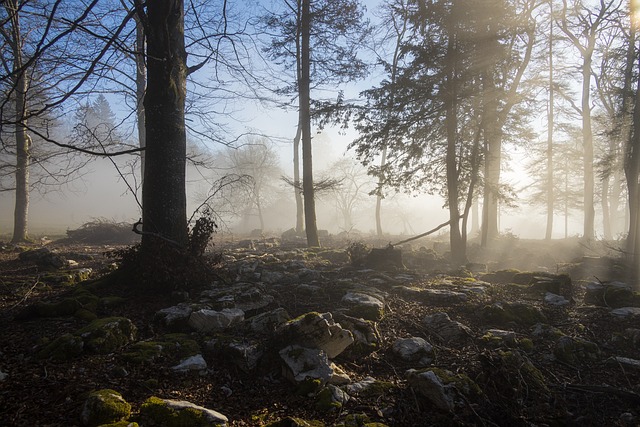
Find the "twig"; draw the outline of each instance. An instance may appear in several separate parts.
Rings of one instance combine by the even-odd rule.
[[[395,246],[409,242],[420,238],[425,237],[436,232],[442,228],[450,224],[451,220],[446,222],[439,225],[433,229],[419,235],[404,240],[391,245],[391,246]]]

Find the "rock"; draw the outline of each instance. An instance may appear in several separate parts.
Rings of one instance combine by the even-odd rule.
[[[483,317],[489,322],[498,325],[506,325],[513,322],[525,326],[529,326],[546,321],[544,314],[538,308],[522,303],[508,303],[495,303],[491,305],[484,306],[482,310]]]
[[[183,426],[196,427],[226,426],[228,421],[226,416],[216,411],[185,401],[162,399],[155,397],[151,397],[144,402],[140,409],[140,415],[144,425],[153,425],[167,427],[179,427]]]
[[[329,379],[328,384],[337,385],[337,386],[349,384],[351,381],[351,379],[347,373],[339,366],[332,362],[330,366],[333,370],[333,376]]]
[[[107,354],[127,345],[135,340],[137,329],[129,319],[121,317],[109,317],[95,320],[85,327],[75,333],[83,338],[85,345],[85,349],[98,354]]]
[[[402,260],[402,253],[401,249],[394,248],[390,243],[386,248],[372,248],[370,252],[364,257],[364,266],[378,270],[391,270],[404,269],[405,267]]]
[[[324,313],[310,312],[288,322],[281,326],[276,332],[277,338],[287,344],[297,344],[300,346],[319,349],[324,351],[328,357],[332,359],[344,351],[350,345],[354,342],[353,334],[348,330],[343,329],[340,325],[334,322],[331,313]]]
[[[640,316],[640,307],[620,307],[622,308],[617,308],[610,311],[610,314],[614,316],[614,317],[623,318],[635,317]]]
[[[546,324],[542,323],[538,323],[532,327],[531,332],[532,335],[538,337],[542,337],[546,338],[557,339],[565,335],[561,330],[553,326]]]
[[[422,338],[418,337],[409,337],[411,338],[399,339],[393,343],[392,348],[393,352],[401,359],[408,362],[416,362],[421,366],[425,366],[432,362],[433,354],[433,346]]]
[[[631,286],[625,283],[613,281],[608,283],[592,282],[588,283],[585,290],[584,303],[613,308],[620,308],[625,307],[640,306],[640,297],[638,293],[634,292]]]
[[[239,309],[224,309],[221,311],[216,311],[207,309],[203,309],[191,313],[188,323],[194,330],[205,333],[215,331],[219,331],[241,323],[244,319],[244,312]]]
[[[184,303],[179,303],[181,304],[159,310],[155,315],[155,319],[172,330],[180,330],[187,326],[189,318],[193,311],[192,307],[188,304]]]
[[[333,385],[327,385],[326,387],[319,391],[316,397],[315,405],[318,410],[324,412],[332,412],[341,409],[343,406],[350,398],[348,394],[339,388]]]
[[[84,340],[78,336],[70,334],[64,334],[46,346],[38,352],[38,357],[43,359],[50,358],[56,361],[66,361],[78,356],[84,352]]]
[[[334,373],[326,353],[322,350],[302,347],[298,345],[291,345],[278,352],[281,358],[284,362],[283,373],[285,377],[295,383],[301,383],[308,380],[318,380],[320,385],[326,384],[332,377]]]
[[[484,335],[481,337],[481,341],[494,347],[501,347],[505,346],[511,348],[518,348],[525,351],[529,351],[533,349],[534,345],[532,340],[526,337],[518,338],[516,332],[498,329],[490,329],[485,331]]]
[[[393,383],[389,382],[376,380],[372,377],[368,377],[359,382],[347,385],[343,387],[349,394],[364,397],[379,397],[383,395],[396,387]]]
[[[125,401],[121,394],[111,389],[101,389],[103,390],[94,391],[89,394],[83,405],[80,418],[83,425],[92,427],[104,424],[118,422],[127,419],[131,414],[131,405]]]
[[[468,296],[464,293],[450,290],[446,289],[441,289],[427,288],[421,290],[419,296],[421,300],[426,303],[433,304],[453,304],[466,302],[468,300]]]
[[[0,371],[0,382],[6,380],[8,377],[10,375],[2,371]]]
[[[260,280],[265,283],[270,284],[275,284],[281,282],[286,277],[285,273],[278,271],[271,271],[265,270],[260,273]]]
[[[18,259],[24,262],[32,262],[43,268],[52,268],[57,269],[65,267],[67,264],[65,258],[60,255],[53,252],[47,248],[40,248],[38,249],[29,250],[19,254]]]
[[[483,371],[483,375],[486,379],[485,390],[492,389],[505,392],[509,397],[519,401],[530,400],[534,400],[540,402],[548,402],[550,397],[550,392],[546,384],[544,377],[538,368],[525,356],[516,350],[505,351],[499,350],[497,351],[489,351],[481,354],[480,360]]]
[[[277,309],[257,315],[248,319],[249,328],[254,332],[261,334],[267,334],[272,333],[280,326],[291,319],[289,315],[284,308],[277,308]]]
[[[352,334],[355,342],[345,350],[352,356],[357,357],[368,354],[380,347],[379,346],[380,337],[374,322],[359,318],[352,317],[344,314],[338,313],[335,318],[343,328],[349,330]]]
[[[426,316],[423,320],[423,322],[427,327],[446,342],[455,341],[462,341],[473,335],[472,334],[471,329],[459,322],[450,319],[447,313],[441,312]]]
[[[180,360],[199,354],[201,350],[199,345],[195,340],[190,338],[187,334],[177,333],[173,333],[159,337],[155,340],[137,342],[128,347],[126,351],[122,354],[123,359],[130,363],[139,364],[147,364],[155,362],[159,358],[165,358],[174,363]]]
[[[568,364],[575,365],[580,364],[581,362],[597,360],[600,356],[600,351],[597,344],[578,337],[563,336],[557,340],[554,348],[553,353],[557,360]]]
[[[246,373],[253,371],[257,366],[259,361],[265,353],[261,345],[257,342],[250,342],[234,340],[225,345],[222,346],[222,352],[237,366]]]
[[[554,294],[550,292],[547,292],[544,297],[544,301],[546,304],[558,307],[562,307],[570,304],[570,301],[566,299],[562,296]]]
[[[610,359],[610,364],[614,366],[621,366],[625,369],[632,369],[640,372],[640,360],[623,357],[617,356]]]
[[[345,388],[349,394],[357,395],[370,388],[375,384],[377,380],[372,377],[368,377],[358,382],[346,385]]]
[[[208,366],[207,363],[201,354],[198,354],[187,358],[182,361],[177,365],[170,368],[174,371],[182,372],[193,371],[199,371],[206,370]]]
[[[350,316],[357,317],[361,317],[367,320],[380,320],[384,314],[384,302],[377,298],[367,294],[354,292],[349,292],[342,297],[342,302],[350,306],[348,313]]]
[[[466,405],[466,400],[476,401],[481,394],[479,387],[469,378],[463,374],[456,374],[443,369],[434,368],[430,369],[418,370],[411,369],[405,373],[411,387],[419,394],[425,397],[433,404],[440,409],[449,412],[454,411],[459,405]]]

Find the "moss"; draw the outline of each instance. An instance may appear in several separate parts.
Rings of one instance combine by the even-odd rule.
[[[433,367],[421,371],[423,372],[432,371],[445,385],[449,384],[453,384],[458,391],[468,397],[476,399],[483,395],[481,388],[470,378],[465,373],[453,373],[445,369]]]
[[[55,303],[38,303],[34,305],[35,311],[35,315],[38,317],[58,317],[71,316],[80,309],[83,308],[81,302],[73,298],[68,298]]]
[[[56,361],[66,361],[78,356],[83,353],[84,347],[84,342],[82,338],[71,334],[64,334],[43,348],[38,354],[38,358],[50,358]]]
[[[129,347],[127,352],[122,353],[122,358],[127,362],[137,364],[144,364],[153,362],[163,354],[163,347],[161,343],[157,341],[142,341],[136,343]]]
[[[482,312],[486,320],[495,324],[502,325],[512,322],[514,322],[524,326],[531,326],[537,323],[543,322],[546,320],[543,314],[535,307],[519,303],[513,303],[511,304],[494,304],[483,307]]]
[[[95,320],[97,319],[97,315],[93,312],[87,309],[83,308],[80,309],[74,313],[74,317],[78,318],[78,319],[90,322]]]
[[[325,427],[325,424],[323,422],[315,420],[305,420],[300,418],[292,417],[288,417],[268,424],[264,427]]]
[[[383,395],[387,393],[396,388],[396,387],[393,383],[384,381],[375,381],[370,385],[368,386],[359,393],[358,396],[363,397],[378,397]]]
[[[387,427],[386,424],[376,422],[372,422],[368,416],[364,414],[349,414],[342,423],[338,424],[337,427]]]
[[[366,320],[373,321],[377,321],[381,320],[384,316],[384,310],[383,308],[371,305],[358,305],[348,309],[350,310],[346,313],[350,316],[358,318],[362,318]]]
[[[140,341],[130,346],[122,355],[125,361],[136,364],[143,364],[150,363],[161,357],[165,357],[171,361],[176,361],[201,353],[200,345],[186,334],[178,333],[164,335],[160,339],[152,341]]]
[[[128,344],[134,339],[136,332],[136,328],[130,320],[122,317],[110,317],[95,320],[85,327],[76,332],[84,338],[87,349],[96,353],[103,354],[111,353],[115,350]]]
[[[140,412],[141,419],[148,420],[150,425],[160,425],[164,427],[209,427],[212,425],[202,411],[195,408],[187,408],[176,410],[170,407],[166,402],[159,398],[155,397],[150,397],[141,405]]]
[[[125,421],[119,421],[114,423],[102,424],[97,427],[139,427],[139,424],[135,422]]]
[[[307,378],[301,382],[297,384],[295,391],[296,394],[303,396],[308,396],[318,391],[322,385],[322,383],[320,379]]]
[[[584,361],[593,360],[597,360],[600,355],[600,350],[596,344],[578,337],[563,336],[557,341],[553,351],[555,357],[560,361],[565,363],[574,365]]]
[[[86,400],[82,410],[81,417],[83,424],[90,426],[96,426],[125,420],[131,415],[131,405],[125,401],[120,393],[110,389],[103,389],[97,391],[91,392]]]
[[[342,403],[335,400],[332,390],[328,387],[319,391],[316,396],[315,405],[318,410],[322,412],[330,412],[338,410],[342,408]]]

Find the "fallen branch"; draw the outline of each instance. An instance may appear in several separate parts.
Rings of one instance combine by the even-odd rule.
[[[636,393],[622,389],[604,385],[592,385],[570,384],[551,384],[552,387],[557,388],[561,388],[567,390],[571,390],[586,393],[608,394],[623,398],[626,398],[637,403],[640,403],[640,395]]]
[[[439,225],[433,229],[421,234],[402,241],[392,244],[390,246],[394,246],[406,243],[420,238],[425,237],[436,232],[442,228],[449,225],[451,221],[446,222]]]

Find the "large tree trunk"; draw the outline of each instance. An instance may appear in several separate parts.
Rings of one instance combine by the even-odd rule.
[[[146,131],[145,118],[144,97],[146,89],[146,68],[144,52],[145,52],[145,40],[144,27],[138,15],[135,15],[136,29],[136,50],[135,54],[136,74],[136,106],[138,133],[139,147],[144,149],[146,145]],[[145,150],[140,151],[140,159],[141,163],[140,170],[140,176],[144,181],[145,159]]]
[[[640,80],[636,91],[635,104],[633,112],[633,120],[632,133],[627,145],[625,152],[625,173],[627,181],[629,212],[629,229],[627,239],[627,246],[628,262],[630,269],[629,280],[636,285],[636,288],[640,287],[640,187],[639,183],[640,177]],[[640,59],[637,66],[640,70]]]
[[[381,171],[378,179],[378,183],[376,193],[375,221],[376,223],[376,235],[382,238],[383,232],[381,221],[381,205],[383,197],[382,189],[384,182],[384,178]],[[387,149],[386,145],[382,151],[380,166],[382,171],[386,163]]]
[[[589,52],[583,57],[582,84],[582,100],[581,104],[582,116],[583,157],[584,179],[584,207],[584,226],[583,237],[589,240],[594,238],[595,215],[594,198],[594,158],[593,137],[591,119],[591,105],[590,96],[591,74],[591,53]]]
[[[14,225],[12,243],[20,243],[28,240],[29,177],[30,158],[29,151],[31,140],[27,133],[26,108],[26,101],[28,83],[26,73],[23,69],[22,42],[17,4],[15,0],[6,0],[5,7],[11,22],[11,48],[13,56],[13,71],[15,75],[13,82],[15,101],[15,131],[16,153],[15,184],[15,196]]]
[[[608,175],[603,178],[601,185],[601,206],[603,217],[603,238],[607,240],[611,240],[612,236],[610,214],[609,198],[610,190],[610,185],[611,177]]]
[[[304,210],[305,222],[305,228],[308,246],[312,247],[319,246],[319,241],[316,221],[314,187],[313,182],[311,134],[310,99],[310,26],[311,22],[310,9],[310,0],[302,0],[301,39],[301,76],[299,84],[300,117],[302,132],[303,179]]]
[[[182,0],[148,1],[147,61],[148,66],[147,83],[147,90],[144,101],[146,128],[146,160],[143,187],[143,224],[144,232],[142,240],[143,251],[158,243],[157,237],[184,248],[188,241],[186,206],[185,171],[186,167],[186,142],[184,117],[187,67],[184,40],[184,5]]]
[[[484,103],[484,115],[483,119],[485,132],[485,166],[484,173],[485,179],[483,209],[483,219],[481,245],[485,248],[492,241],[498,237],[498,209],[501,161],[502,138],[498,114],[498,102],[497,91],[493,75],[494,70],[490,69],[483,73],[482,80]]]
[[[549,89],[547,128],[547,150],[546,154],[547,168],[546,181],[547,209],[546,213],[547,217],[545,235],[545,240],[551,240],[553,230],[554,208],[555,195],[554,192],[554,171],[553,152],[554,114],[554,84],[553,61],[553,1],[549,1],[550,13],[550,22],[549,45],[548,55],[549,61]]]
[[[293,141],[293,151],[294,185],[296,208],[296,228],[295,226],[296,233],[301,233],[304,229],[304,208],[302,196],[300,189],[300,162],[299,155],[300,151],[301,127],[300,119],[299,121],[295,137]]]

